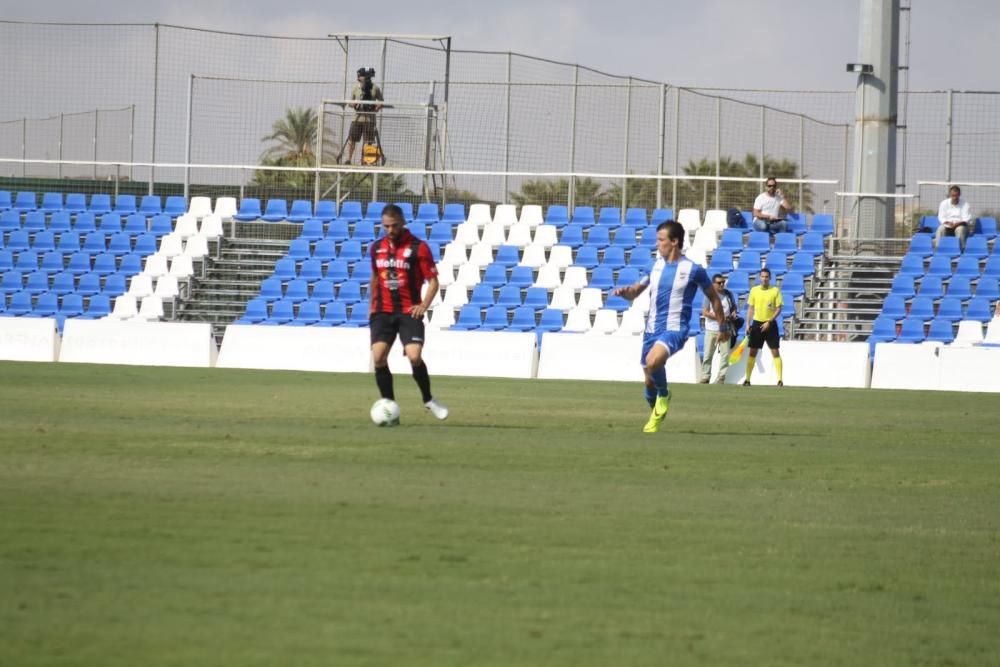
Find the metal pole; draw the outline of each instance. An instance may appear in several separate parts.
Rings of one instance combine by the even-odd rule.
[[[799,126],[800,134],[798,175],[800,179],[804,178],[804,117],[800,115],[799,118]],[[803,209],[803,202],[804,184],[800,182],[798,185],[798,198],[796,204],[800,213]]]
[[[508,51],[506,61],[506,95],[505,130],[505,150],[504,175],[502,181],[502,185],[503,193],[502,200],[504,204],[508,204],[509,188],[510,154],[511,110],[511,83],[512,61],[512,53]]]
[[[94,162],[93,169],[93,176],[94,180],[97,180],[97,170],[98,148],[98,134],[99,114],[99,110],[95,108],[94,115],[93,148],[93,158]]]
[[[187,106],[185,153],[184,191],[183,189],[185,200],[188,200],[190,192],[190,170],[192,143],[192,124],[193,94],[195,75],[190,73],[187,99]]]
[[[26,149],[27,127],[27,119],[25,116],[22,120],[22,178],[26,178]]]
[[[661,84],[658,107],[658,144],[657,167],[657,175],[662,176],[664,172],[665,148],[665,102],[666,88],[665,84]],[[658,178],[656,182],[656,208],[662,208],[662,186],[663,182],[662,178]]]
[[[134,154],[135,114],[135,104],[132,104],[130,108],[130,133],[129,137],[130,149],[129,155],[131,163],[135,163]],[[134,181],[134,167],[130,164],[129,169],[129,173],[130,181]]]
[[[60,113],[59,120],[59,132],[58,155],[60,162],[58,169],[58,175],[59,179],[63,179],[63,166],[62,162],[64,153],[63,154],[64,138],[64,113]]]
[[[766,121],[766,107],[761,106],[761,119],[760,123],[761,131],[760,156],[759,163],[759,177],[761,180],[765,180],[765,165]]]
[[[321,174],[320,170],[322,163],[322,158],[324,130],[324,106],[321,101],[319,108],[317,119],[317,130],[316,149],[315,153],[316,157],[316,170],[314,182],[314,195],[313,206],[315,210],[321,195],[321,186],[320,182]]]
[[[715,208],[720,209],[720,187],[721,165],[721,97],[716,97],[716,147],[715,174],[716,178],[715,183]]]
[[[629,162],[629,151],[631,120],[631,110],[632,78],[630,75],[627,80],[625,114],[625,135],[623,163],[623,171],[620,206],[622,215],[626,211],[627,201],[627,191],[628,181],[627,177]]]
[[[575,171],[576,137],[577,109],[579,82],[579,65],[574,65],[573,90],[573,95],[571,105],[570,144],[570,160],[569,169],[570,175],[568,184],[567,201],[567,205],[570,210],[574,207],[575,197]]]
[[[679,136],[680,114],[680,98],[681,88],[675,88],[675,116],[674,139],[674,155],[673,168],[672,195],[671,209],[676,212],[677,208],[677,192],[678,184],[677,177],[679,174]]]
[[[946,102],[947,102],[946,115],[945,170],[945,176],[944,180],[950,182],[952,178],[952,153],[953,131],[953,90],[949,89],[947,93]]]
[[[157,116],[158,94],[158,67],[159,45],[159,23],[154,23],[154,61],[153,84],[152,109],[151,130],[151,140],[150,163],[155,166],[156,159],[156,136]],[[155,178],[155,167],[151,165],[148,187],[148,194],[152,196]]]

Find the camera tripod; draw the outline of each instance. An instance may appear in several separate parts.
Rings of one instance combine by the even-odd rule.
[[[374,116],[370,122],[372,126],[370,130],[363,129],[361,133],[361,166],[382,166],[386,164],[386,156],[382,148],[379,129]],[[351,141],[349,129],[348,135],[337,156],[337,163],[341,164],[348,145]],[[352,121],[352,126],[358,121]]]

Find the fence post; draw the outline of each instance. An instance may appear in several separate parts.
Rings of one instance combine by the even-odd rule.
[[[623,161],[622,194],[621,192],[621,213],[624,214],[627,202],[627,191],[628,179],[626,175],[628,173],[631,120],[630,116],[631,108],[632,78],[630,75],[627,80],[625,114],[625,141]]]
[[[569,171],[571,175],[569,178],[567,197],[567,206],[571,212],[575,204],[575,177],[571,174],[575,174],[576,134],[577,110],[579,79],[579,65],[574,65],[573,90],[573,94],[571,106],[570,141],[570,160]]]
[[[508,51],[506,55],[506,99],[505,122],[505,145],[504,174],[502,180],[502,184],[503,194],[501,200],[504,204],[508,204],[509,190],[510,150],[511,114],[511,85],[512,53]]]
[[[680,98],[681,88],[675,88],[675,115],[674,138],[674,152],[673,169],[672,192],[671,209],[676,212],[677,206],[677,193],[678,183],[677,178],[679,174],[679,136],[680,114]]]
[[[766,107],[761,104],[761,117],[760,121],[761,137],[760,149],[759,170],[759,178],[763,181],[765,178],[765,161],[766,139]]]
[[[662,176],[664,171],[665,149],[665,102],[666,88],[665,84],[660,84],[660,93],[658,107],[658,144],[657,167],[657,176]],[[662,178],[657,178],[656,184],[656,208],[662,208],[662,186],[663,182]]]
[[[95,181],[98,178],[97,171],[98,147],[98,136],[99,114],[99,109],[95,109],[94,114],[93,149],[93,158],[94,162],[93,169],[93,177]]]
[[[804,158],[805,154],[804,147],[804,116],[799,115],[799,175],[800,180],[804,178]],[[804,184],[800,182],[798,185],[798,198],[796,203],[801,214],[803,210],[803,202]]]
[[[185,200],[188,200],[190,192],[190,171],[192,140],[192,126],[193,92],[195,76],[193,73],[189,75],[189,82],[187,94],[187,109],[186,120],[185,143],[185,165],[183,189]]]
[[[129,160],[130,164],[129,169],[130,182],[135,180],[134,173],[134,161],[135,163],[134,146],[135,120],[135,104],[132,104],[130,111],[130,132],[129,139],[130,149]]]
[[[156,136],[158,93],[158,67],[159,45],[159,23],[154,23],[154,42],[153,77],[152,114],[151,124],[150,165],[150,173],[147,194],[152,195],[154,186],[155,176],[156,148]]]
[[[950,182],[952,177],[952,152],[953,130],[953,90],[949,89],[947,93],[946,102],[947,106],[946,111],[946,139],[945,143],[946,153],[945,158],[946,162],[945,167],[945,176],[944,180]]]
[[[26,149],[27,127],[27,119],[25,116],[22,120],[22,178],[26,178]]]
[[[62,162],[63,158],[64,134],[64,113],[61,112],[59,118],[59,131],[58,154],[59,163],[58,172],[58,176],[60,180],[63,178],[63,166]]]
[[[720,209],[720,189],[721,163],[721,97],[716,97],[716,127],[715,174],[716,178],[715,183],[715,208]]]

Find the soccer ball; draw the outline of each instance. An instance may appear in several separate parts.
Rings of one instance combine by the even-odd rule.
[[[371,407],[370,414],[372,421],[378,426],[395,426],[399,424],[400,413],[400,409],[397,403],[391,399],[380,398]]]

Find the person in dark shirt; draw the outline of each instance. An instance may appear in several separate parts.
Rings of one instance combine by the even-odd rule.
[[[449,414],[448,407],[433,398],[427,367],[422,358],[425,330],[423,318],[438,291],[437,269],[428,245],[405,228],[404,216],[400,207],[390,204],[382,212],[382,225],[386,235],[373,242],[370,248],[372,274],[369,292],[369,320],[371,345],[376,383],[382,397],[394,400],[393,378],[388,365],[388,355],[397,335],[403,344],[405,353],[411,364],[413,376],[421,392],[425,407],[438,419],[445,420]],[[427,282],[427,291],[421,296],[422,286]]]

